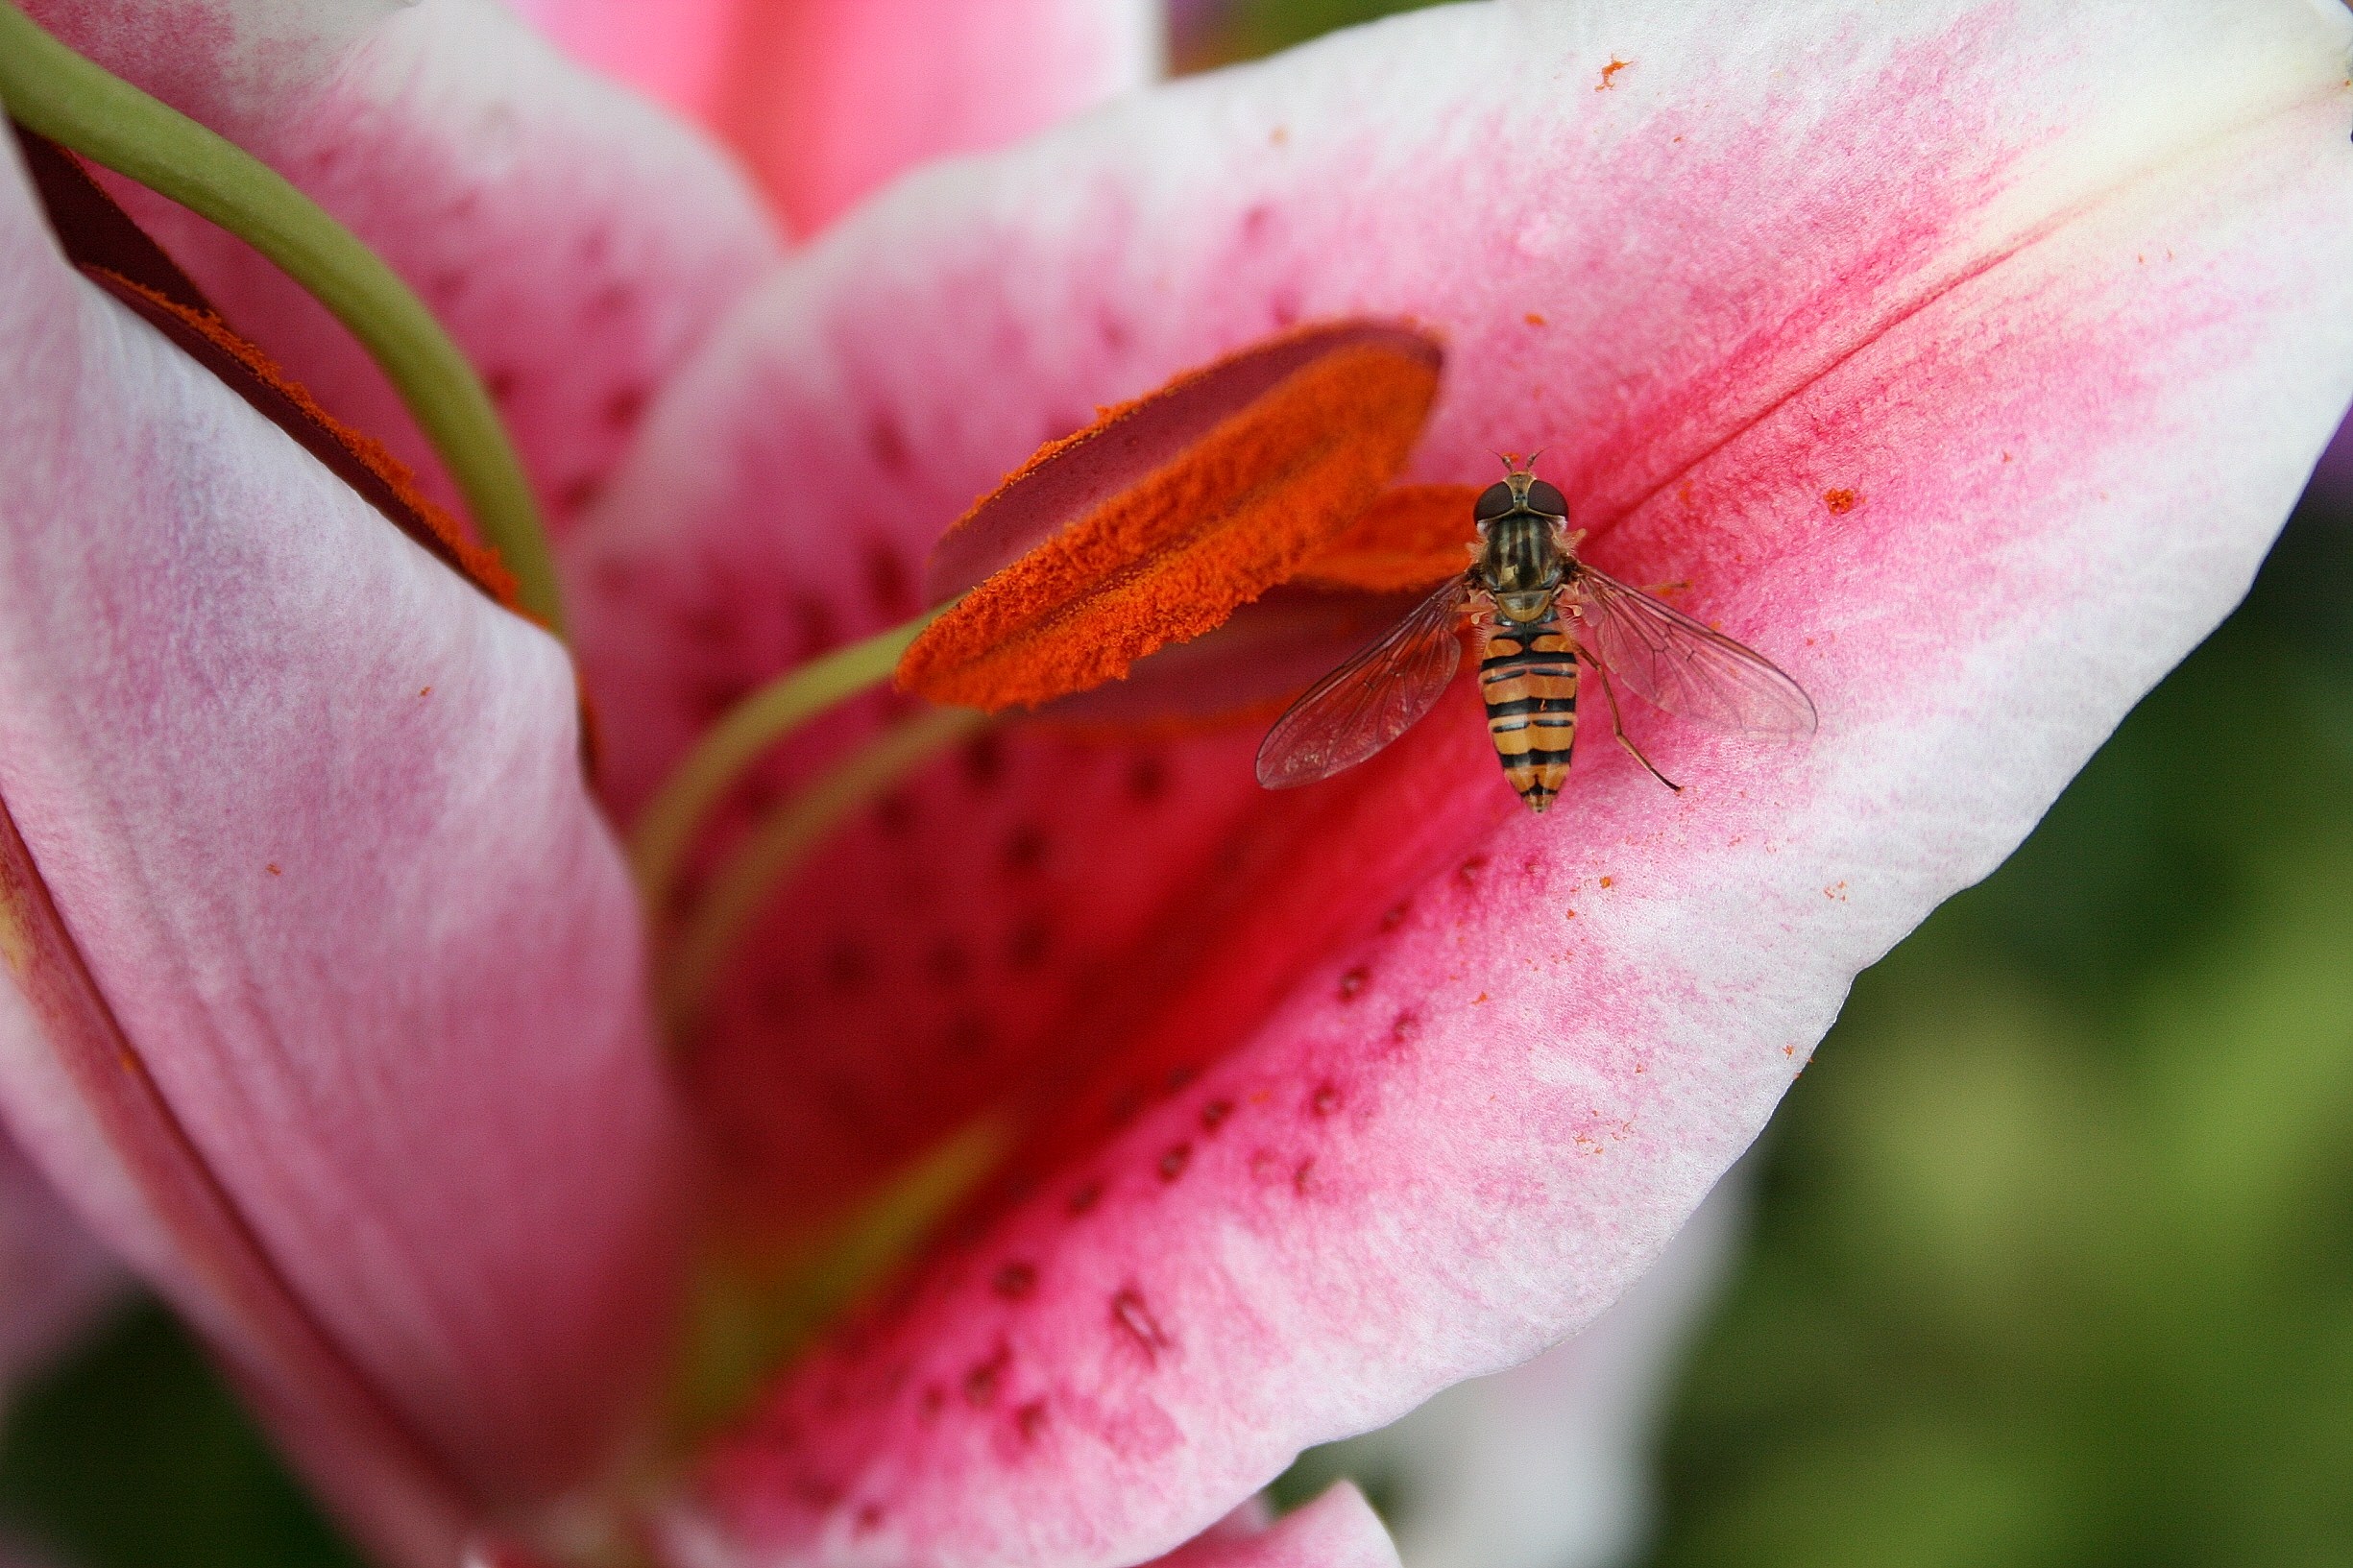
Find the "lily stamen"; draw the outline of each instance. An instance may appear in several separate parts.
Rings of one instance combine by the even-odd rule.
[[[1274,585],[1298,575],[1322,588],[1380,591],[1458,570],[1465,508],[1452,486],[1382,492],[1411,453],[1435,394],[1441,354],[1430,339],[1382,324],[1339,324],[1290,333],[1191,374],[1046,447],[962,518],[935,549],[928,587],[950,603],[781,676],[731,709],[664,784],[631,832],[631,857],[652,928],[679,927],[663,961],[663,1009],[675,1034],[695,1021],[725,960],[773,890],[837,822],[997,711],[1037,705],[1118,680],[1157,649],[1201,637]],[[903,689],[950,707],[902,721],[785,802],[730,855],[706,894],[681,917],[672,907],[682,868],[711,814],[753,765],[797,727],[888,676]]]

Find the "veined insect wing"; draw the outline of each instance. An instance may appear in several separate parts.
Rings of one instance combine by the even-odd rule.
[[[1257,782],[1269,789],[1297,787],[1327,778],[1371,759],[1421,718],[1446,690],[1460,663],[1461,648],[1458,633],[1470,590],[1468,576],[1442,585],[1381,638],[1309,688],[1271,728],[1256,755]]]
[[[1610,575],[1579,562],[1568,588],[1580,611],[1579,642],[1586,653],[1632,691],[1668,712],[1724,728],[1764,735],[1803,736],[1812,733],[1819,723],[1813,704],[1797,682],[1759,653]]]

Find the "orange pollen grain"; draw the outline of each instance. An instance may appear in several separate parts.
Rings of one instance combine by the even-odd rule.
[[[1433,586],[1466,569],[1468,548],[1478,541],[1474,511],[1479,490],[1477,486],[1436,484],[1398,487],[1382,495],[1362,517],[1302,563],[1295,580],[1313,588],[1392,592]]]
[[[1828,509],[1832,515],[1843,516],[1853,511],[1859,501],[1858,493],[1851,489],[1837,488],[1825,491],[1824,500]]]
[[[1437,357],[1376,342],[1358,342],[1310,360],[1150,471],[980,584],[916,641],[899,665],[897,684],[933,701],[995,710],[1036,704],[1123,677],[1135,661],[1167,644],[1198,638],[1298,569],[1367,510],[1404,463],[1419,436],[1437,390]],[[1073,443],[1062,443],[1034,460],[1030,472]],[[1124,417],[1114,409],[1097,426]]]

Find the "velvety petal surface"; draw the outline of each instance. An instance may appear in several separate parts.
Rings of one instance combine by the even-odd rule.
[[[1730,741],[1637,708],[1628,723],[1685,792],[1672,797],[1591,733],[1560,809],[1536,821],[1503,788],[1468,691],[1357,774],[1274,800],[1248,781],[1254,733],[1118,744],[1014,731],[934,772],[832,848],[777,908],[693,1065],[744,1207],[807,1219],[992,1106],[1030,1128],[1006,1187],[884,1314],[800,1366],[712,1467],[707,1507],[750,1561],[1121,1563],[1171,1549],[1316,1441],[1386,1423],[1443,1385],[1524,1359],[1592,1318],[1647,1263],[1767,1117],[1864,964],[2009,851],[2123,712],[2236,600],[2353,388],[2353,17],[2329,4],[1832,3],[1741,14],[1654,0],[1570,4],[1443,7],[1131,102],[1011,156],[921,178],[859,214],[747,305],[664,402],[581,556],[594,684],[617,736],[616,789],[633,801],[717,704],[812,650],[905,615],[928,541],[1036,444],[1187,369],[1304,320],[1413,318],[1447,340],[1447,380],[1415,478],[1483,481],[1497,450],[1544,446],[1593,561],[1759,647],[1812,692],[1823,730],[1800,748]],[[767,785],[804,776],[870,715],[802,740]]]
[[[745,157],[794,233],[813,233],[887,180],[931,158],[997,148],[1154,78],[1164,54],[1160,0],[526,0],[522,9],[578,57],[654,94],[706,125]]]
[[[476,365],[512,431],[554,526],[561,529],[598,490],[654,392],[776,255],[777,239],[752,193],[719,150],[633,95],[568,61],[494,0],[34,0],[28,10],[70,43],[268,161],[383,255],[433,310]],[[171,205],[118,181],[111,186],[240,330],[256,341],[339,418],[388,444],[446,505],[456,495],[383,375],[324,309],[242,243]]]
[[[1727,1175],[1634,1287],[1574,1339],[1507,1371],[1455,1385],[1391,1426],[1326,1449],[1320,1459],[1335,1473],[1382,1480],[1399,1497],[1394,1522],[1399,1551],[1417,1568],[1613,1568],[1640,1560],[1655,1512],[1655,1461],[1666,1411],[1695,1331],[1731,1267],[1744,1235],[1753,1175],[1743,1164]]]
[[[1399,1555],[1379,1519],[1354,1485],[1343,1482],[1265,1530],[1214,1530],[1158,1560],[1152,1568],[1395,1568]]]
[[[4,1133],[0,1131],[0,1424],[5,1422],[5,1406],[16,1383],[61,1351],[119,1290],[124,1279],[119,1266],[62,1205],[48,1184]]]
[[[16,1138],[98,1233],[192,1318],[332,1498],[390,1560],[448,1564],[468,1520],[529,1512],[586,1478],[615,1448],[617,1421],[644,1390],[674,1291],[680,1186],[674,1112],[650,1042],[636,909],[618,852],[583,783],[574,677],[562,648],[448,570],[204,371],[64,267],[40,221],[12,153],[0,167],[0,935],[14,983],[0,990],[0,1099]]]

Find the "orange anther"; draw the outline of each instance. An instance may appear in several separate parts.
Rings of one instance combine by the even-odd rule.
[[[952,529],[933,557],[930,586],[937,596],[972,591],[911,646],[898,667],[898,684],[934,701],[994,710],[1040,703],[1119,678],[1153,649],[1198,637],[1298,569],[1369,509],[1409,456],[1435,396],[1441,354],[1436,343],[1411,328],[1350,323],[1295,332],[1195,373],[1042,450]]]
[[[1396,488],[1379,497],[1362,517],[1302,564],[1295,579],[1305,586],[1387,592],[1432,587],[1467,568],[1467,548],[1478,539],[1472,513],[1480,489],[1465,485],[1411,485]]]

